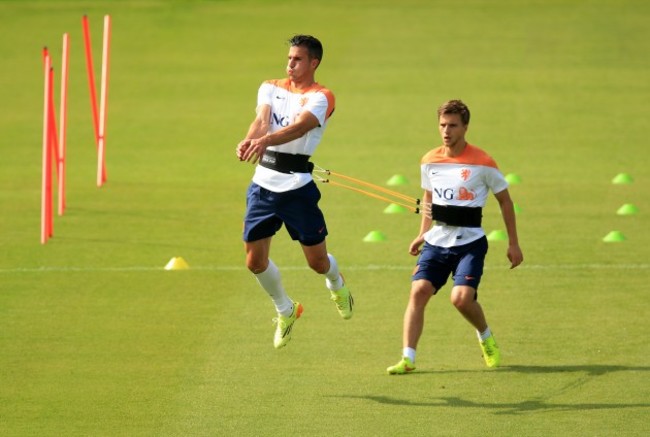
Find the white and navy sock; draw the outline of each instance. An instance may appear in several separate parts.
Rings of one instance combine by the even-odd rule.
[[[412,363],[415,363],[416,351],[415,349],[409,347],[405,347],[404,349],[403,347],[403,357],[406,357],[410,359]]]
[[[278,313],[286,318],[291,315],[293,311],[293,303],[286,293],[283,287],[279,270],[272,260],[269,259],[269,265],[265,271],[254,275],[259,283],[269,295],[275,306]]]
[[[489,327],[483,332],[479,332],[477,329],[477,335],[480,342],[484,342],[486,339],[492,335],[490,328]]]
[[[336,259],[332,255],[328,253],[328,258],[330,262],[330,269],[325,273],[326,279],[326,285],[329,290],[334,291],[338,290],[343,287],[344,283],[339,271],[338,266]]]

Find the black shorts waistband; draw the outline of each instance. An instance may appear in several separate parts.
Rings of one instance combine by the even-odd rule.
[[[259,163],[260,166],[284,173],[312,173],[314,166],[314,164],[308,161],[311,156],[299,154],[290,154],[266,150]]]

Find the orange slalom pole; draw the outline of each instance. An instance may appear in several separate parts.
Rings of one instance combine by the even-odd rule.
[[[41,244],[45,244],[51,235],[51,229],[48,225],[51,221],[51,211],[47,207],[51,205],[51,191],[48,194],[48,184],[51,190],[51,175],[50,137],[50,128],[49,124],[50,120],[49,113],[50,79],[51,60],[47,48],[43,48],[44,68],[44,97],[43,120],[42,180],[41,205]],[[48,205],[48,197],[50,201]]]
[[[66,159],[66,144],[67,122],[67,98],[68,78],[69,56],[69,37],[66,32],[63,36],[63,44],[61,74],[60,107],[59,147],[58,160],[58,215],[63,216],[66,205],[65,187]]]
[[[101,79],[100,102],[100,111],[98,137],[98,156],[97,179],[97,186],[101,187],[107,180],[105,163],[106,147],[105,141],[106,135],[107,109],[108,89],[109,63],[111,24],[110,15],[105,15],[104,20],[103,47],[102,56],[102,70]]]

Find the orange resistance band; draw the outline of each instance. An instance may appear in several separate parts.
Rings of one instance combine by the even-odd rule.
[[[421,210],[417,207],[399,202],[396,202],[392,200],[382,196],[354,187],[326,179],[320,180],[324,183],[327,183],[344,188],[355,191],[362,194],[381,200],[385,201],[389,203],[394,203],[400,205],[417,214]]]

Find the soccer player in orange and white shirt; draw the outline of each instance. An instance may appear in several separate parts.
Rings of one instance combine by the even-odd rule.
[[[488,325],[482,308],[477,299],[477,291],[483,272],[484,260],[488,247],[487,239],[481,225],[482,209],[485,205],[489,191],[493,192],[499,204],[509,239],[507,254],[513,269],[523,262],[523,254],[519,247],[513,203],[508,191],[508,184],[494,161],[487,153],[475,146],[468,144],[465,138],[471,114],[466,105],[458,100],[450,100],[438,109],[439,130],[444,144],[424,155],[421,164],[421,177],[424,190],[423,203],[429,208],[422,218],[419,234],[409,246],[410,255],[419,256],[412,280],[409,301],[404,315],[402,359],[395,365],[387,368],[388,374],[405,374],[415,370],[415,358],[417,345],[423,330],[425,308],[431,297],[436,294],[452,274],[454,283],[451,292],[451,302],[476,330],[487,367],[498,367],[500,360],[500,352]]]
[[[302,313],[302,305],[289,298],[282,284],[280,272],[269,256],[272,237],[284,224],[292,239],[299,241],[309,266],[316,272],[325,276],[327,287],[341,317],[348,319],[352,316],[353,299],[339,271],[336,259],[327,252],[325,238],[328,233],[324,217],[318,205],[320,193],[311,176],[313,165],[308,161],[320,142],[328,120],[334,111],[335,101],[333,92],[315,82],[315,72],[321,61],[323,50],[319,40],[310,35],[296,35],[288,41],[290,45],[287,68],[288,78],[266,81],[258,88],[257,115],[251,124],[245,138],[237,145],[236,154],[241,161],[257,164],[252,182],[248,188],[243,236],[246,253],[246,265],[274,302],[277,313],[274,346],[278,348],[285,346],[290,339],[293,325]]]

